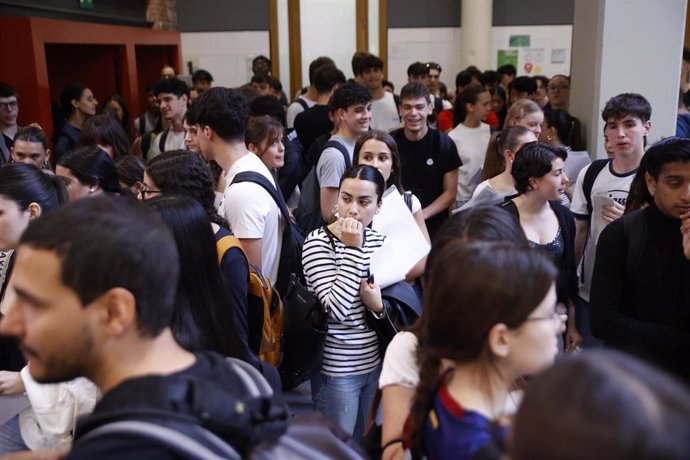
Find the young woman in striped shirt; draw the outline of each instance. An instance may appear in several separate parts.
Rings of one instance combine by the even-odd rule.
[[[348,169],[341,180],[338,195],[338,221],[314,231],[306,239],[303,250],[303,265],[308,289],[317,295],[321,303],[329,309],[329,330],[324,348],[323,365],[315,398],[317,407],[358,439],[361,439],[368,411],[376,391],[381,364],[377,334],[367,325],[366,314],[381,319],[385,313],[379,286],[370,275],[370,255],[383,244],[384,237],[369,227],[380,207],[385,185],[381,173],[371,166],[359,165]]]

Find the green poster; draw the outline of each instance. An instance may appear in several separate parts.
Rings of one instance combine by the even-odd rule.
[[[518,50],[498,50],[497,63],[497,67],[508,64],[511,64],[517,68],[518,64]]]

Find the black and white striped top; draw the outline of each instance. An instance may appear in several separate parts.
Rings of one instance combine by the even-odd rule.
[[[326,228],[322,227],[310,233],[306,239],[303,249],[303,266],[308,289],[316,294],[321,303],[329,308],[329,331],[325,342],[322,372],[330,376],[339,376],[363,374],[374,370],[380,363],[378,341],[375,331],[369,328],[366,321],[367,308],[362,302],[359,294],[361,281],[367,278],[369,272],[370,254],[383,244],[384,236],[369,228],[365,228],[363,248],[358,248],[346,246]],[[332,237],[335,251],[328,234]]]

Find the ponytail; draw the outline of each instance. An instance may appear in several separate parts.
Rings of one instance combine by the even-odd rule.
[[[501,131],[492,135],[487,146],[481,178],[482,181],[490,179],[505,171],[505,159],[502,152],[499,149],[499,139],[501,135]]]
[[[48,173],[42,173],[49,178],[50,183],[54,190],[57,200],[58,205],[66,204],[69,200],[69,194],[67,188],[67,179],[63,177],[56,174]]]
[[[420,379],[416,390],[414,402],[410,414],[412,423],[410,436],[412,444],[411,449],[412,458],[416,460],[424,457],[425,445],[424,441],[425,433],[424,426],[430,410],[432,409],[439,381],[440,377],[439,374],[441,362],[440,358],[431,354],[427,348],[423,346],[420,339],[420,341],[417,351],[417,359],[420,369]]]

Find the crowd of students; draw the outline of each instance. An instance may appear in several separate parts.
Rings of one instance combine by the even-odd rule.
[[[225,443],[245,457],[261,442],[296,435],[280,410],[281,386],[274,364],[262,360],[252,328],[251,273],[259,273],[286,298],[288,277],[297,275],[329,315],[320,368],[310,379],[314,411],[323,413],[340,439],[352,438],[351,455],[365,455],[356,444],[374,440],[381,458],[654,458],[685,459],[690,451],[690,232],[690,140],[672,137],[646,149],[652,109],[642,94],[624,93],[610,97],[602,111],[608,159],[592,161],[583,144],[580,121],[568,112],[570,77],[518,76],[512,65],[482,72],[473,66],[459,73],[452,99],[440,81],[440,64],[415,62],[408,69],[408,82],[396,95],[384,76],[382,59],[368,53],[354,54],[351,82],[329,57],[318,57],[309,67],[309,85],[289,104],[265,57],[254,59],[252,82],[237,89],[214,87],[211,73],[199,69],[188,84],[166,65],[158,82],[147,86],[148,109],[133,120],[122,96],[107,96],[99,114],[97,98],[87,86],[73,82],[62,91],[51,142],[38,124],[18,125],[21,97],[10,84],[0,82],[0,366],[0,395],[26,394],[29,401],[0,426],[0,453],[46,449],[45,458],[57,458],[73,444],[67,458],[120,457],[191,458],[165,443],[177,433],[214,450]],[[391,315],[390,286],[404,286],[423,306],[423,313],[388,342],[377,327]],[[290,234],[302,231],[301,274],[285,261]],[[267,386],[266,392],[243,393],[229,385],[246,372]],[[112,421],[155,422],[172,430],[167,436],[138,425],[111,425]],[[221,245],[230,237],[238,242],[229,249]]]

